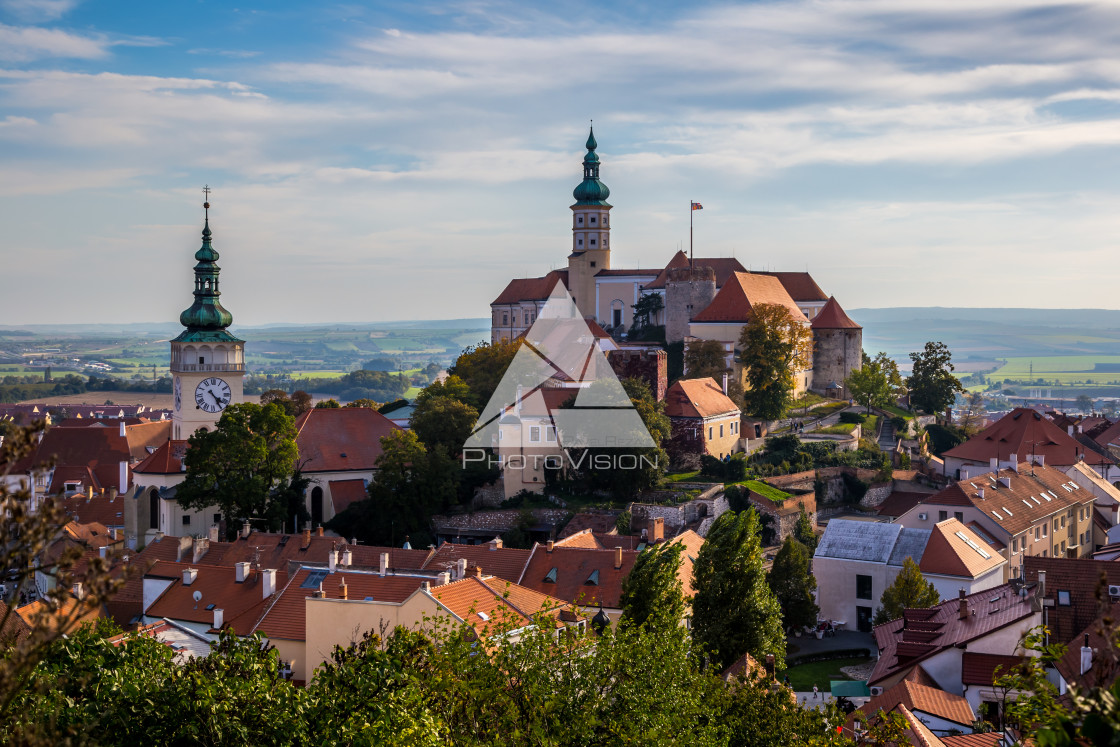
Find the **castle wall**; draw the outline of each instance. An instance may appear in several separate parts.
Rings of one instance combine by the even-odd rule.
[[[667,354],[663,349],[652,347],[624,348],[608,352],[607,357],[612,369],[620,379],[636,378],[646,381],[658,402],[664,400],[667,389]]]
[[[842,396],[847,397],[851,395],[843,384],[852,371],[859,369],[862,365],[862,329],[822,329],[814,331],[814,372],[812,384],[814,389],[821,391],[832,381],[842,386]]]
[[[665,315],[666,339],[668,343],[681,342],[689,333],[689,325],[693,316],[708,307],[716,295],[716,278],[714,270],[709,267],[697,267],[692,271],[687,268],[676,268],[669,271],[666,283],[665,302]]]

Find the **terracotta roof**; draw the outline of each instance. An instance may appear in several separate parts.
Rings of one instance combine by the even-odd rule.
[[[1094,495],[1086,489],[1077,487],[1065,472],[1046,466],[1020,464],[1018,471],[1006,469],[956,482],[925,500],[922,505],[973,506],[988,515],[999,528],[1013,536],[1056,513],[1062,512],[1073,506],[1094,501]],[[1001,483],[1000,479],[1009,480],[1010,488]]]
[[[829,297],[819,286],[808,272],[792,272],[751,270],[752,273],[773,276],[779,280],[792,298],[799,302],[813,302],[826,301]]]
[[[120,436],[118,429],[103,427],[92,428],[60,426],[48,429],[35,452],[32,463],[39,464],[54,460],[55,472],[48,490],[53,494],[62,492],[66,480],[80,479],[84,488],[92,485],[96,491],[118,486],[120,462],[130,462],[132,457],[127,439]]]
[[[381,552],[389,552],[389,567],[394,570],[414,570],[422,567],[430,551],[351,544],[344,538],[318,535],[314,533],[294,535],[264,533],[254,531],[246,538],[227,544],[219,561],[204,558],[210,564],[232,565],[238,562],[253,561],[255,557],[262,568],[286,568],[289,562],[327,564],[329,553],[337,549],[340,553],[347,549],[351,551],[351,567],[379,568]]]
[[[759,304],[774,304],[786,307],[796,321],[809,322],[778,280],[770,276],[744,272],[735,272],[719,290],[711,303],[691,320],[695,322],[714,322],[746,323],[750,319],[753,306]]]
[[[986,542],[955,517],[935,524],[924,551],[919,566],[923,573],[957,576],[974,579],[1008,562],[1004,558],[988,546]]]
[[[686,599],[691,599],[695,592],[692,584],[693,574],[693,568],[701,548],[706,540],[693,530],[687,530],[668,541],[672,543],[681,543],[684,547],[681,558],[682,562],[678,572],[678,577],[682,584],[682,592]]]
[[[518,583],[526,566],[531,551],[525,549],[494,547],[492,543],[477,545],[468,545],[445,542],[436,549],[420,568],[437,572],[450,571],[454,573],[458,560],[465,557],[469,565],[481,568],[485,574],[492,575],[514,583]]]
[[[991,686],[997,676],[1008,675],[1022,660],[1020,656],[991,654],[966,651],[962,655],[961,670],[961,683],[967,685]]]
[[[966,699],[959,695],[953,695],[937,688],[906,680],[902,681],[872,699],[848,717],[849,722],[862,716],[861,720],[865,721],[880,710],[890,712],[900,705],[905,705],[910,711],[929,714],[970,728],[976,717]]]
[[[23,622],[28,631],[39,628],[46,628],[52,631],[67,633],[87,622],[92,622],[102,617],[102,610],[100,606],[92,606],[86,601],[81,601],[69,595],[57,609],[46,599],[40,599],[14,609],[15,613]],[[19,626],[7,626],[19,636]]]
[[[634,551],[621,550],[622,560],[621,567],[615,568],[616,550],[564,547],[556,547],[549,553],[545,545],[535,544],[519,583],[529,588],[572,603],[587,607],[600,605],[615,609],[619,608],[622,582],[633,566],[638,554]]]
[[[179,473],[184,470],[183,464],[188,443],[186,440],[167,440],[150,455],[133,467],[133,473],[154,474],[170,474]]]
[[[1100,445],[1105,446],[1114,442],[1120,441],[1120,419],[1117,422],[1102,428],[1098,425],[1089,432],[1093,440]]]
[[[932,496],[932,492],[911,492],[894,490],[880,505],[877,510],[878,515],[883,516],[897,517],[902,515],[918,504]]]
[[[666,393],[665,404],[665,414],[670,417],[689,418],[705,418],[731,414],[739,415],[739,409],[729,397],[723,393],[721,386],[711,377],[693,379],[681,379],[674,383]]]
[[[106,604],[106,608],[112,618],[123,628],[128,629],[143,614],[143,576],[159,561],[175,562],[179,557],[179,538],[166,536],[158,541],[154,540],[150,542],[139,552],[128,552],[126,565],[122,556],[119,563],[113,564],[113,570],[123,572],[124,568],[130,567],[134,569],[133,573],[125,577],[124,583],[118,591]],[[217,543],[211,543],[212,548]]]
[[[1048,607],[1048,624],[1054,642],[1069,643],[1107,609],[1110,603],[1107,586],[1120,584],[1120,563],[1082,558],[1075,559],[1033,556],[1024,558],[1024,578],[1030,583],[1037,583],[1039,571],[1045,571],[1045,597],[1053,602],[1053,606]],[[1059,604],[1059,591],[1069,591],[1069,605]],[[1103,601],[1098,601],[1098,586]]]
[[[381,575],[341,570],[333,574],[325,573],[325,569],[302,568],[297,571],[268,608],[259,622],[253,628],[253,632],[260,631],[271,639],[302,641],[306,639],[306,623],[305,600],[319,588],[318,584],[304,585],[312,574],[323,579],[321,583],[325,598],[336,599],[342,598],[339,588],[343,579],[347,587],[347,597],[352,600],[365,600],[371,597],[374,601],[401,603],[414,593],[426,579],[420,576]]]
[[[124,523],[123,517],[124,499],[122,495],[96,494],[92,497],[85,495],[77,495],[61,500],[62,506],[66,513],[79,523],[96,523],[109,527],[123,527]]]
[[[898,704],[897,709],[907,723],[906,734],[911,744],[917,747],[944,747],[944,743],[913,713],[903,704]]]
[[[9,607],[2,601],[0,601],[0,621],[3,621],[3,625],[0,629],[0,642],[6,646],[25,637],[30,634],[31,628],[13,608],[9,613]]]
[[[1013,453],[1021,461],[1025,461],[1033,455],[1043,456],[1047,467],[1067,467],[1077,463],[1082,457],[1090,464],[1110,463],[1108,458],[1093,451],[1086,453],[1086,449],[1049,419],[1029,408],[1017,408],[1009,413],[968,440],[944,453],[943,458],[954,458],[986,464],[993,458],[1008,460]]]
[[[569,534],[555,541],[555,546],[570,547],[598,548],[602,546],[590,528],[587,528],[573,534]]]
[[[744,678],[757,675],[764,677],[767,673],[764,667],[748,653],[745,653],[722,673],[722,678],[726,681],[730,681],[736,677]]]
[[[350,480],[342,480],[328,481],[335,514],[340,513],[354,503],[368,498],[366,483],[363,479],[354,479]]]
[[[849,317],[834,297],[830,297],[818,314],[813,319],[810,326],[814,329],[862,329],[862,327]]]
[[[213,624],[213,608],[224,609],[224,622],[231,625],[239,618],[253,618],[235,629],[239,633],[248,632],[259,615],[272,600],[263,596],[262,573],[254,570],[244,582],[237,583],[234,567],[158,561],[144,577],[172,578],[172,583],[146,611],[146,615],[181,621]],[[286,569],[276,569],[276,590],[283,588],[289,579]],[[196,569],[197,575],[191,584],[183,585],[183,570]],[[201,599],[196,602],[193,597],[196,592],[201,593]]]
[[[444,585],[431,587],[431,593],[445,608],[468,624],[477,628],[504,621],[519,627],[530,623],[536,614],[556,612],[569,606],[563,601],[493,576],[472,576]]]
[[[945,747],[998,747],[1000,746],[1003,735],[1000,731],[991,732],[954,735],[942,737],[941,739]]]
[[[903,617],[875,627],[873,631],[880,654],[868,682],[871,686],[927,659],[938,652],[984,637],[995,631],[1020,622],[1026,622],[1037,613],[1032,612],[1031,597],[1021,598],[1009,583],[965,597],[965,608],[976,611],[963,619],[959,616],[959,599],[953,599],[927,609],[905,611]]]
[[[490,305],[498,305],[515,304],[522,301],[544,301],[548,299],[557,282],[561,282],[566,288],[568,283],[567,270],[555,270],[542,277],[517,279],[512,280],[495,300]]]
[[[717,288],[722,287],[735,272],[745,272],[746,268],[735,258],[701,258],[694,258],[693,267],[709,267],[715,272]],[[654,280],[645,286],[645,289],[660,289],[666,286],[669,270],[674,269],[685,268],[689,266],[688,256],[682,251],[677,251],[665,267],[659,272]]]
[[[1120,662],[1117,661],[1115,645],[1111,639],[1111,633],[1102,636],[1102,632],[1114,630],[1114,622],[1120,612],[1120,603],[1112,605],[1100,616],[1071,640],[1064,655],[1055,663],[1055,667],[1067,683],[1086,689],[1098,686],[1110,688],[1120,674]],[[1086,636],[1092,652],[1091,665],[1087,672],[1081,673],[1082,656],[1081,649],[1085,644]]]
[[[304,474],[353,470],[368,471],[376,468],[376,462],[382,452],[380,439],[390,433],[402,429],[383,415],[371,408],[314,408],[298,416],[296,423],[297,432],[296,442]]]
[[[938,684],[929,674],[923,666],[919,665],[912,668],[903,679],[912,682],[934,688],[939,688]]]

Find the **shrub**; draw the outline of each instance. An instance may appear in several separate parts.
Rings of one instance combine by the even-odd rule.
[[[860,424],[864,422],[866,418],[865,414],[856,412],[846,411],[839,414],[839,421],[842,423],[853,423]]]
[[[909,421],[905,418],[896,415],[891,417],[890,421],[896,432],[908,432]]]

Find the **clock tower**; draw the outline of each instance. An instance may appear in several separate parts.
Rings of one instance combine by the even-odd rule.
[[[179,318],[185,330],[171,341],[171,371],[173,379],[174,407],[172,422],[172,438],[178,440],[187,438],[199,428],[212,429],[227,406],[243,401],[244,341],[233,336],[226,328],[232,323],[232,315],[220,303],[218,254],[212,247],[208,217],[209,201],[204,203],[206,215],[202,246],[194,255],[197,262],[194,268],[194,302]],[[208,199],[209,187],[203,190]]]

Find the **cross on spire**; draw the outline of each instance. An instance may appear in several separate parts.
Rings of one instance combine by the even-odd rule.
[[[205,199],[204,205],[203,205],[206,212],[206,218],[208,223],[208,210],[210,206],[209,199],[209,195],[211,191],[207,183],[202,189]]]

